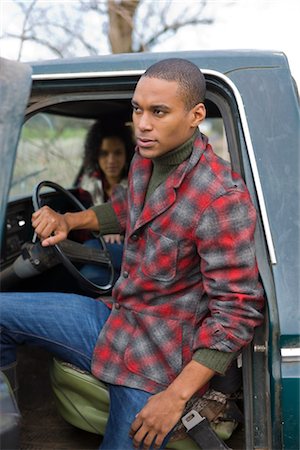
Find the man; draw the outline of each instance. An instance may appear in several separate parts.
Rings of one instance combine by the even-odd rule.
[[[207,384],[215,373],[224,373],[243,346],[251,342],[254,327],[261,323],[263,300],[254,253],[255,211],[246,188],[240,177],[232,172],[227,164],[214,155],[206,139],[197,128],[205,117],[205,80],[200,70],[191,62],[181,59],[170,59],[156,63],[147,70],[137,84],[132,101],[137,150],[130,169],[128,196],[117,190],[109,203],[83,212],[60,215],[45,207],[33,214],[32,223],[44,246],[52,245],[66,238],[70,230],[87,228],[105,233],[126,233],[121,275],[114,288],[112,305],[105,299],[95,300],[82,296],[59,294],[21,294],[3,294],[1,326],[6,330],[2,339],[2,367],[10,367],[15,361],[15,344],[25,342],[44,346],[58,356],[87,370],[108,384],[111,406],[107,429],[100,449],[122,449],[164,447],[172,429],[182,416],[187,401]]]

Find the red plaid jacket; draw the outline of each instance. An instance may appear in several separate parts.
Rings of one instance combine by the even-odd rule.
[[[258,280],[258,272],[255,258],[253,238],[256,220],[256,214],[246,187],[239,176],[231,172],[230,166],[214,154],[204,135],[198,135],[190,158],[182,163],[143,205],[152,168],[151,160],[143,158],[137,152],[132,163],[127,198],[116,192],[112,200],[112,205],[121,227],[126,230],[122,272],[113,290],[114,303],[111,314],[100,334],[95,348],[92,366],[93,374],[103,381],[137,388],[154,393],[166,388],[192,358],[194,351],[202,347],[227,352],[236,352],[252,340],[254,327],[261,323],[262,317],[260,310],[263,305],[263,292]]]

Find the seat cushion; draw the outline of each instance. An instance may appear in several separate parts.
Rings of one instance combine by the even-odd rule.
[[[109,395],[105,385],[90,374],[54,358],[50,370],[50,379],[58,410],[62,416],[66,421],[79,428],[90,432],[103,435],[104,433],[109,411]]]
[[[50,370],[50,376],[52,388],[55,396],[55,399],[58,410],[65,420],[75,426],[86,431],[102,435],[104,434],[108,417],[109,405],[109,395],[106,385],[89,373],[82,371],[76,367],[61,361],[54,358]],[[194,441],[188,437],[185,439],[176,441],[168,444],[166,448],[176,450],[200,450]]]

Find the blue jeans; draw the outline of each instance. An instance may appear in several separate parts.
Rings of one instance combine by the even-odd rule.
[[[103,266],[101,266],[94,264],[84,264],[80,270],[81,273],[87,278],[94,283],[100,285],[105,285],[109,282],[110,276],[110,271]],[[106,246],[111,258],[112,263],[115,272],[114,277],[114,281],[116,281],[120,274],[123,252],[123,244],[113,243],[115,244],[107,243]],[[91,239],[84,242],[84,246],[91,248],[97,248],[101,249],[101,245],[97,239]]]
[[[91,371],[91,362],[94,348],[99,334],[110,313],[109,309],[99,300],[73,294],[49,293],[14,293],[6,292],[0,294],[0,357],[2,368],[16,362],[16,345],[21,344],[43,347],[57,357],[73,364],[84,370]],[[140,390],[114,385],[109,385],[110,399],[110,409],[109,418],[105,434],[101,446],[101,450],[133,450],[132,441],[129,437],[129,431],[136,414],[140,411],[147,401],[151,394]]]

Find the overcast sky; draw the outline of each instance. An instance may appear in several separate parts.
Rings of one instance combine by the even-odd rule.
[[[153,51],[212,49],[267,49],[284,51],[288,58],[293,75],[300,87],[299,31],[300,11],[300,0],[237,0],[233,1],[223,0],[208,0],[207,16],[211,13],[215,20],[213,25],[198,27],[200,28],[190,27],[180,31],[176,37],[168,40],[156,47]],[[16,25],[16,19],[13,0],[1,0],[0,5],[0,36],[6,30]],[[10,41],[0,40],[0,56],[16,59],[18,52],[17,46]],[[41,59],[41,55],[37,55],[36,50],[28,45],[22,60]],[[184,0],[185,5],[190,4],[191,6],[198,0]],[[183,0],[174,0],[174,9]],[[54,2],[59,4],[59,0],[52,0]],[[60,2],[66,4],[69,0]],[[42,54],[46,55],[45,50]],[[227,3],[231,4],[225,7]],[[38,0],[41,2],[46,0]]]
[[[224,7],[224,0],[209,0],[209,7],[213,13],[215,20],[214,24],[201,28],[201,37],[198,30],[192,27],[179,33],[176,40],[176,50],[217,49],[258,49],[284,51],[288,57],[293,76],[297,79],[298,86],[300,86],[300,53],[299,49],[300,35],[300,0],[238,0],[230,2],[231,6]],[[168,50],[168,42],[159,46],[163,50]]]

